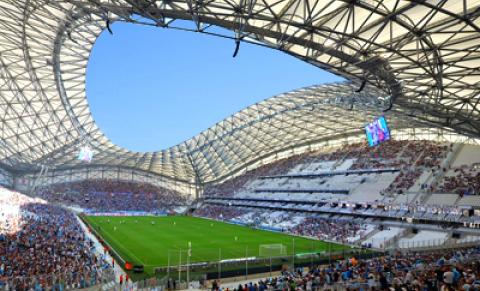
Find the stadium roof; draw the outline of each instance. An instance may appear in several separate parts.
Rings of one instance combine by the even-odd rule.
[[[428,126],[440,128],[475,137],[480,137],[480,0],[433,0],[429,1],[371,0],[326,1],[322,0],[107,0],[0,0],[0,161],[4,167],[17,172],[37,170],[40,164],[62,168],[81,166],[76,156],[79,146],[90,144],[95,150],[94,164],[119,166],[152,172],[181,181],[214,181],[264,156],[292,147],[359,133],[365,122],[386,110],[392,127],[398,128]],[[170,28],[185,29],[177,26],[178,19],[190,20],[195,24],[192,30],[217,35],[214,25],[226,28],[232,32],[220,36],[232,38],[232,51],[238,52],[240,41],[248,41],[283,51],[350,80],[346,83],[311,87],[273,97],[236,113],[196,136],[176,146],[156,152],[136,153],[116,146],[103,135],[91,117],[85,93],[85,75],[89,54],[98,35],[114,21],[123,21]]]

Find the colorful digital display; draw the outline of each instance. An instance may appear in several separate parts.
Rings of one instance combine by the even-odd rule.
[[[83,161],[87,162],[91,162],[93,158],[93,151],[87,146],[85,146],[80,149],[77,159]]]
[[[369,146],[375,146],[381,143],[390,139],[390,131],[384,116],[382,116],[377,118],[372,122],[365,126],[365,129],[368,142]]]

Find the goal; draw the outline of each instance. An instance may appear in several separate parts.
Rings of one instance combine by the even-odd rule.
[[[285,245],[281,244],[263,244],[259,246],[259,256],[262,257],[272,257],[283,256],[287,255],[287,249]]]

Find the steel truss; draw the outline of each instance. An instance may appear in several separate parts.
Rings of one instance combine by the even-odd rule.
[[[81,166],[75,158],[79,145],[87,143],[95,149],[95,164],[138,169],[188,183],[208,183],[229,175],[257,160],[280,150],[324,140],[359,134],[364,123],[385,110],[394,128],[433,127],[474,137],[480,137],[480,28],[480,0],[425,1],[375,0],[322,1],[318,0],[142,0],[61,0],[0,0],[0,108],[1,132],[0,162],[3,167],[20,174],[39,170],[43,167],[62,169]],[[85,74],[88,57],[96,38],[105,28],[110,32],[113,21],[123,21],[167,28],[185,29],[232,38],[232,49],[241,54],[240,41],[251,42],[285,52],[350,80],[346,83],[311,87],[279,95],[249,107],[229,117],[191,139],[171,148],[156,152],[138,153],[123,149],[110,142],[97,127],[90,114],[85,94]],[[178,20],[192,20],[193,28],[184,27]],[[218,26],[231,30],[231,34],[218,35]]]

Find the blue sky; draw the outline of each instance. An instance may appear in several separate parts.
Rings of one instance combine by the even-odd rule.
[[[232,114],[250,105],[277,94],[311,85],[338,81],[342,79],[283,53],[263,47],[243,43],[236,58],[232,58],[235,43],[231,40],[195,33],[123,23],[112,24],[113,36],[104,31],[95,44],[89,61],[87,73],[87,96],[93,116],[102,131],[116,144],[134,151],[155,151],[175,145],[197,134]]]

